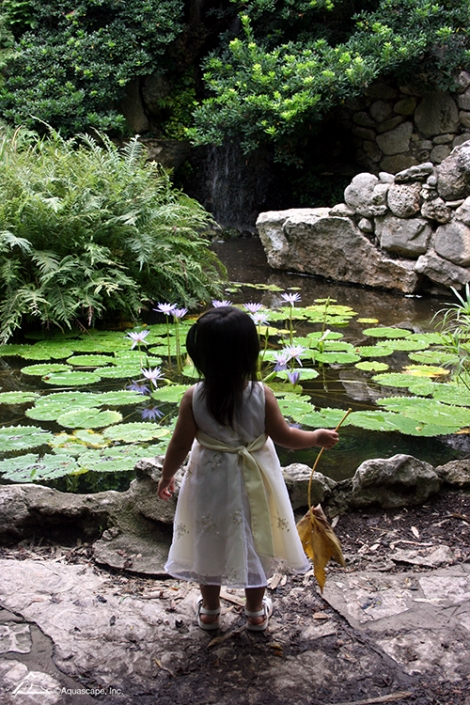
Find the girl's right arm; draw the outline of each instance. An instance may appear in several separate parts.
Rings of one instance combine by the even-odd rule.
[[[293,450],[297,450],[307,448],[314,446],[318,446],[328,449],[334,446],[339,441],[339,436],[337,432],[333,430],[323,429],[318,429],[314,431],[306,431],[295,428],[288,425],[280,409],[276,399],[271,389],[265,387],[266,432],[276,444]]]
[[[165,456],[161,477],[158,486],[157,493],[160,499],[168,500],[174,491],[174,476],[178,469],[182,465],[190,450],[195,437],[197,429],[192,410],[192,405],[193,387],[185,392],[180,405],[177,422]]]

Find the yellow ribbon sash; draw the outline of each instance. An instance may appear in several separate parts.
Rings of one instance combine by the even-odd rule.
[[[196,437],[197,441],[204,447],[218,452],[238,454],[247,492],[251,516],[251,526],[255,548],[259,554],[272,557],[274,554],[270,515],[265,486],[263,479],[263,470],[257,462],[252,453],[263,448],[268,437],[264,433],[247,445],[232,446],[217,440],[198,430]]]

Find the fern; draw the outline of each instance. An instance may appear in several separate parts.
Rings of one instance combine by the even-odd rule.
[[[146,163],[142,144],[133,138],[121,151],[104,135],[83,135],[67,141],[51,129],[47,138],[32,140],[30,132],[23,137],[20,129],[9,141],[4,134],[0,136],[0,274],[0,337],[5,342],[20,326],[33,322],[48,327],[70,328],[78,322],[87,326],[111,316],[137,320],[142,309],[164,299],[187,306],[219,296],[224,269],[209,248],[210,242],[205,234],[211,223],[209,215],[199,204],[172,187],[169,177],[159,165]]]

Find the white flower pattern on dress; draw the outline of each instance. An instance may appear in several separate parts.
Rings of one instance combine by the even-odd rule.
[[[175,526],[174,531],[176,538],[179,539],[183,536],[190,533],[187,528],[185,524],[180,523]]]
[[[200,521],[201,525],[201,533],[207,533],[215,531],[216,525],[210,513],[209,513],[202,516]]]
[[[230,515],[233,522],[237,525],[241,525],[242,523],[243,517],[242,512],[241,510],[237,510]]]

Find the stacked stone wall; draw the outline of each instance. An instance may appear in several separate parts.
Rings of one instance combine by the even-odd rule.
[[[470,72],[463,71],[456,77],[456,89],[454,93],[437,91],[424,94],[407,87],[394,87],[380,81],[370,86],[364,97],[347,104],[338,113],[341,129],[352,135],[356,161],[362,167],[373,173],[384,171],[393,174],[427,161],[437,165],[447,158],[455,147],[470,139]]]

